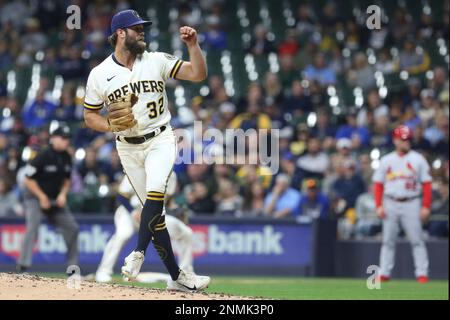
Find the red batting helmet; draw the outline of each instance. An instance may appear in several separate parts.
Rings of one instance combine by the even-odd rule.
[[[413,132],[409,127],[404,125],[401,125],[394,129],[393,136],[393,138],[397,138],[403,140],[410,140],[413,136]]]

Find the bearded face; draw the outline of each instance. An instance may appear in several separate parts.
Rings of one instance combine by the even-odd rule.
[[[131,30],[127,29],[126,31],[126,35],[124,45],[127,50],[130,51],[131,54],[136,55],[140,55],[144,52],[146,47],[146,43],[144,39],[144,35],[143,31],[139,32],[135,31],[135,30],[130,28]]]

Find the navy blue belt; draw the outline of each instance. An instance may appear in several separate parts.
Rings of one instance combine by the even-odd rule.
[[[413,200],[420,197],[420,195],[411,197],[397,197],[389,196],[389,195],[386,197],[397,202],[405,202]]]
[[[141,136],[129,137],[125,137],[117,136],[117,140],[122,142],[126,141],[125,142],[132,144],[139,144],[143,143],[148,140],[154,137],[164,131],[167,127],[165,126],[161,126],[161,127],[145,135]]]

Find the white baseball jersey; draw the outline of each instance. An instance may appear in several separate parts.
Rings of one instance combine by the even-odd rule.
[[[382,157],[379,168],[375,172],[373,176],[373,181],[375,182],[384,184],[384,194],[391,197],[398,198],[410,198],[420,196],[422,189],[422,183],[431,182],[430,168],[425,158],[418,152],[412,150],[402,156],[394,151]]]
[[[133,93],[138,97],[138,101],[133,107],[133,113],[138,124],[134,127],[115,134],[122,136],[139,136],[150,132],[161,126],[169,123],[171,117],[168,107],[168,101],[165,86],[167,78],[175,78],[183,62],[175,56],[160,52],[149,52],[145,51],[141,57],[137,57],[131,70],[119,63],[113,53],[90,72],[87,83],[84,107],[91,110],[100,110],[104,105],[127,95]]]

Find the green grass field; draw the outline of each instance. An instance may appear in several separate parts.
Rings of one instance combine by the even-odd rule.
[[[366,285],[366,279],[319,278],[277,277],[244,277],[212,276],[212,281],[207,291],[213,293],[224,293],[234,295],[278,299],[309,300],[357,300],[361,299],[368,300],[448,300],[448,281],[431,281],[426,284],[420,284],[413,280],[395,280],[385,283],[381,283],[381,288],[369,290]],[[165,283],[144,284],[135,282],[131,283],[122,282],[122,278],[118,275],[114,277],[114,281],[119,284],[158,288],[165,288]]]

